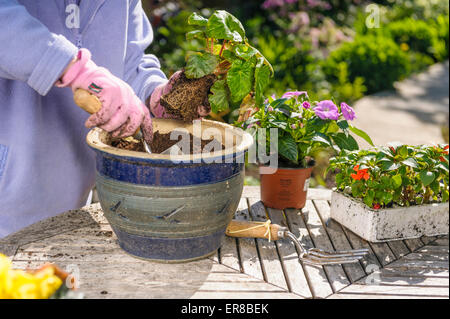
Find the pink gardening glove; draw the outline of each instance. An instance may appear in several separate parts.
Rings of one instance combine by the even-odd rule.
[[[102,107],[100,111],[90,116],[85,124],[87,128],[99,127],[111,133],[113,138],[123,138],[133,135],[140,126],[144,137],[147,142],[151,142],[153,138],[152,120],[148,109],[136,95],[133,90],[127,83],[111,74],[108,70],[102,67],[98,67],[91,59],[91,53],[85,49],[81,49],[78,55],[78,59],[67,71],[61,80],[55,84],[59,87],[69,87],[74,91],[79,88],[87,90],[91,93],[99,98],[102,103]]]
[[[149,105],[151,113],[157,118],[174,118],[174,116],[167,114],[164,107],[160,102],[161,97],[171,92],[174,84],[179,78],[182,72],[178,71],[172,75],[172,76],[166,84],[162,84],[155,89],[151,96]],[[208,116],[211,110],[205,106],[198,106],[198,114],[199,118],[203,117]]]

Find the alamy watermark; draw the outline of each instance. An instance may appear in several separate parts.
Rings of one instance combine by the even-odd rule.
[[[65,11],[67,15],[66,18],[65,23],[67,28],[70,29],[79,29],[80,27],[80,9],[78,5],[76,4],[70,4],[66,6],[66,10]]]

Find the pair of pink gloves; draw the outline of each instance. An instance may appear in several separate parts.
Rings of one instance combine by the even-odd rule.
[[[111,133],[113,138],[123,138],[133,135],[140,127],[144,137],[147,142],[151,142],[153,138],[153,129],[150,111],[156,118],[170,118],[171,116],[166,113],[164,108],[160,103],[160,97],[170,92],[174,84],[180,76],[181,72],[175,73],[166,84],[158,86],[151,95],[149,109],[136,95],[133,90],[127,83],[113,75],[105,68],[97,66],[91,59],[91,53],[85,49],[81,49],[78,54],[77,60],[70,66],[63,76],[55,85],[59,87],[69,87],[74,91],[81,88],[87,90],[91,93],[99,98],[102,103],[102,107],[100,111],[90,116],[85,124],[87,128],[99,127]],[[208,116],[207,108],[200,106],[198,111],[199,117]]]

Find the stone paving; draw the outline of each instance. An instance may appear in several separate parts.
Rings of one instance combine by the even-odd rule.
[[[368,133],[376,145],[383,145],[391,141],[397,141],[415,145],[420,144],[443,143],[442,126],[448,127],[449,115],[449,61],[434,65],[424,72],[413,76],[403,81],[396,83],[394,91],[380,93],[365,97],[354,104],[358,117],[354,124]]]

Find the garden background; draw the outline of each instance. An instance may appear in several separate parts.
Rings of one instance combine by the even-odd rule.
[[[243,22],[249,39],[274,66],[275,75],[266,93],[279,95],[288,90],[306,90],[313,99],[334,99],[352,104],[366,96],[393,89],[395,83],[427,69],[430,65],[449,60],[449,2],[445,0],[383,0],[375,1],[353,0],[249,0],[245,1],[231,0],[185,0],[142,0],[155,32],[155,41],[147,51],[160,57],[163,70],[169,75],[184,67],[186,51],[198,49],[202,44],[195,41],[186,41],[185,35],[191,28],[187,23],[188,17],[194,10],[208,16],[216,9],[225,9]],[[329,153],[316,154],[317,166],[311,186],[330,186],[332,178],[324,178],[322,172],[328,163]],[[254,167],[248,167],[246,184],[258,184],[258,173]],[[221,115],[222,120],[233,123],[239,113],[235,110]],[[448,142],[448,119],[443,123],[439,123],[443,139]],[[370,107],[376,108],[376,103]]]

